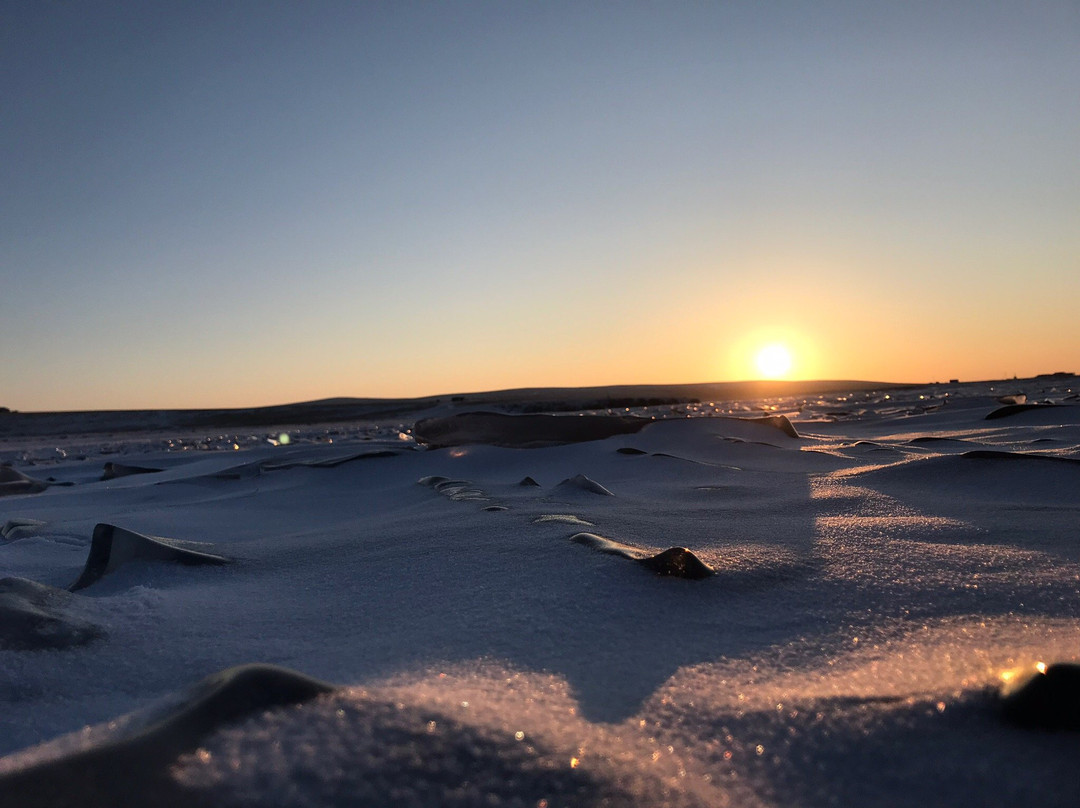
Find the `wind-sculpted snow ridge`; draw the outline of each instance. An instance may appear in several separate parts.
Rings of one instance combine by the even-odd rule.
[[[639,805],[722,806],[728,801],[705,800],[676,757],[642,733],[606,732],[574,717],[573,702],[557,689],[535,698],[526,695],[532,682],[512,671],[481,670],[486,696],[471,682],[446,674],[405,687],[337,688],[288,669],[264,665],[245,665],[220,672],[147,708],[0,761],[0,793],[8,804],[37,808],[78,804],[81,808],[271,804],[282,806],[427,805],[466,808],[474,806],[568,806],[626,808]],[[500,721],[500,709],[515,708],[520,728],[508,731]],[[554,709],[569,716],[569,726],[548,725],[547,716]],[[651,760],[647,769],[634,766],[634,760]]]
[[[1076,465],[1080,465],[1080,459],[1050,455],[1044,455],[1018,452],[991,450],[972,450],[961,453],[960,457],[976,460],[1009,461],[1035,463],[1060,463]]]
[[[439,448],[471,444],[484,444],[513,448],[533,448],[600,440],[619,435],[637,433],[649,425],[655,420],[636,416],[594,415],[563,416],[551,415],[514,415],[485,412],[468,412],[446,417],[424,419],[415,424],[413,432],[417,441],[432,448]],[[770,427],[791,438],[800,438],[799,434],[788,418],[782,414],[754,417],[720,416],[726,420]]]
[[[73,592],[89,586],[122,565],[135,560],[172,562],[187,565],[219,565],[229,563],[227,558],[207,551],[207,544],[144,535],[111,525],[102,523],[95,526],[86,564],[78,578],[68,589]]]
[[[615,495],[601,484],[582,474],[577,474],[562,481],[556,486],[556,490],[562,492],[582,492],[597,495],[610,497]]]
[[[260,465],[261,470],[272,471],[304,467],[309,468],[333,468],[341,465],[359,460],[368,460],[395,457],[401,452],[387,449],[352,452],[341,455],[315,459],[309,458],[290,458],[265,460]]]
[[[572,514],[542,514],[533,520],[533,524],[553,523],[551,522],[569,524],[579,526],[592,526],[594,524]]]
[[[21,650],[57,649],[83,645],[104,635],[103,629],[80,614],[78,597],[67,591],[22,578],[2,578],[0,582],[0,649]]]
[[[1,465],[0,470],[0,497],[39,493],[45,490],[56,483],[31,477],[8,465]]]
[[[430,487],[452,501],[488,502],[490,498],[481,490],[468,481],[451,479],[446,477],[434,475],[424,477],[418,480],[418,484]]]
[[[799,438],[800,435],[789,419],[784,414],[776,414],[750,418],[735,418],[727,415],[728,420],[736,420],[770,427],[778,430],[785,435],[791,438]]]
[[[15,541],[25,537],[34,535],[35,532],[47,523],[40,520],[21,518],[13,518],[6,521],[0,527],[0,539],[7,541]]]
[[[854,650],[837,658],[840,673],[853,677],[852,696],[830,693],[819,675],[812,674],[801,698],[788,690],[800,673],[760,674],[753,679],[722,667],[712,675],[726,677],[724,691],[700,691],[703,669],[662,689],[649,707],[652,719],[603,726],[581,719],[571,694],[558,679],[480,664],[432,670],[369,686],[335,687],[287,669],[253,664],[223,671],[139,711],[0,760],[0,795],[26,808],[76,804],[85,808],[200,805],[350,806],[355,805],[524,806],[766,806],[783,794],[785,804],[879,804],[917,806],[919,800],[896,791],[895,779],[923,778],[915,783],[949,804],[975,789],[993,787],[999,795],[987,804],[1027,804],[1032,794],[1052,805],[1069,805],[1079,789],[1059,777],[1053,789],[1044,781],[1071,747],[1071,738],[1012,730],[996,714],[1014,722],[1013,692],[1007,685],[999,702],[993,688],[970,688],[940,699],[919,676],[907,681],[908,690],[879,695],[863,690],[884,672],[877,656],[891,644],[885,640],[860,661]],[[1030,682],[1022,682],[1024,727],[1041,727],[1026,720],[1074,688],[1075,665],[1041,666],[1042,692],[1032,698]],[[937,649],[932,640],[921,647],[899,638],[891,641],[918,666]],[[1021,764],[1033,778],[1019,777],[1008,763]],[[1054,728],[1071,728],[1051,710]]]
[[[119,805],[172,806],[199,804],[199,797],[176,783],[169,770],[183,753],[195,752],[202,740],[222,727],[241,718],[276,707],[304,702],[332,691],[334,687],[291,670],[269,665],[251,664],[228,669],[207,678],[161,704],[98,727],[63,738],[21,757],[0,761],[0,797],[6,805],[47,808],[58,805],[101,806]]]
[[[992,500],[999,502],[1059,503],[1068,506],[1077,504],[1071,498],[1080,488],[1080,460],[1075,458],[991,450],[972,450],[956,454],[931,455],[887,465],[855,470],[846,476],[856,477],[864,484],[895,496],[954,499],[961,507],[964,503]]]
[[[1060,405],[1048,403],[1012,403],[999,407],[986,415],[986,420],[993,420],[1015,416],[1021,413],[1029,413],[1033,411],[1038,411],[1045,414],[1048,410],[1057,409]],[[1056,412],[1052,415],[1057,416]]]

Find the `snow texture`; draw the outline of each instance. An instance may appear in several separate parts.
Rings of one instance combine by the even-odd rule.
[[[450,411],[420,412],[438,448],[413,440],[410,423],[350,428],[334,435],[296,424],[264,437],[224,435],[193,442],[156,433],[110,434],[108,447],[71,431],[71,447],[30,435],[0,444],[10,464],[0,477],[0,577],[3,583],[0,671],[0,805],[579,806],[1080,805],[1075,669],[1080,651],[1080,413],[1067,380],[1017,382],[617,410],[588,413],[580,428],[544,422],[542,440],[529,441],[527,423],[491,417],[445,421]],[[85,570],[99,523],[128,543],[121,560],[76,593],[62,591]],[[683,547],[710,573],[688,580],[632,562]],[[1015,407],[1002,416],[998,398],[1017,395],[1061,406]],[[172,551],[203,553],[228,564],[178,565]],[[1028,702],[1001,702],[1031,681]]]

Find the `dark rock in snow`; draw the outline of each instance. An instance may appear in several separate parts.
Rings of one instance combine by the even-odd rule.
[[[1055,730],[1080,730],[1080,664],[1070,663],[1057,663],[1046,666],[1041,663],[1028,675],[1014,677],[1004,689],[1001,695],[1001,708],[1003,717],[1009,722],[1025,728]]]
[[[690,551],[681,547],[673,547],[653,555],[649,551],[591,533],[582,532],[571,537],[572,542],[582,544],[604,553],[615,555],[634,561],[660,575],[698,580],[711,576],[714,571]]]
[[[682,547],[672,547],[656,555],[641,559],[638,562],[660,575],[678,577],[696,580],[712,576],[712,570],[700,560],[697,556],[687,549]]]

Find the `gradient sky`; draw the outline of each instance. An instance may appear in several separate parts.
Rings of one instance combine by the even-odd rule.
[[[407,396],[528,386],[717,381],[753,378],[753,352],[768,341],[786,341],[795,354],[794,377],[915,381],[998,378],[1080,368],[1080,2],[727,2],[643,3],[20,2],[0,0],[0,404],[21,410],[261,405],[336,396]]]

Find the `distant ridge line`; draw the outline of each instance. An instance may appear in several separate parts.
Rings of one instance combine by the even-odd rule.
[[[278,405],[232,408],[108,410],[37,412],[0,411],[0,439],[32,436],[49,437],[69,434],[88,435],[112,432],[234,430],[355,422],[404,423],[433,415],[436,407],[441,414],[494,407],[512,413],[566,412],[699,402],[730,402],[789,396],[921,388],[950,388],[991,384],[1013,385],[1074,377],[1070,374],[1056,373],[1021,379],[931,383],[889,382],[861,380],[754,380],[666,384],[636,384],[581,387],[543,387],[442,394],[410,398],[338,397]]]
[[[816,392],[927,387],[928,383],[905,383],[858,380],[744,380],[737,381],[661,384],[637,384],[567,387],[534,387],[446,393],[416,397],[334,397],[282,404],[247,407],[119,409],[35,411],[12,411],[4,414],[35,416],[106,414],[123,414],[128,415],[158,413],[183,414],[249,413],[253,414],[303,410],[332,410],[347,407],[368,407],[383,409],[426,407],[440,401],[462,398],[472,401],[485,400],[533,400],[540,397],[588,396],[665,395],[690,395],[708,391],[737,394],[723,396],[727,400]]]
[[[192,430],[231,429],[346,422],[410,420],[436,406],[458,409],[504,405],[512,410],[566,412],[580,409],[686,403],[697,401],[729,401],[841,391],[863,391],[918,387],[925,385],[855,380],[769,380],[680,384],[523,388],[481,392],[445,394],[413,398],[332,398],[288,404],[242,408],[71,411],[0,413],[0,437],[61,435],[69,433],[90,434],[152,430]]]

